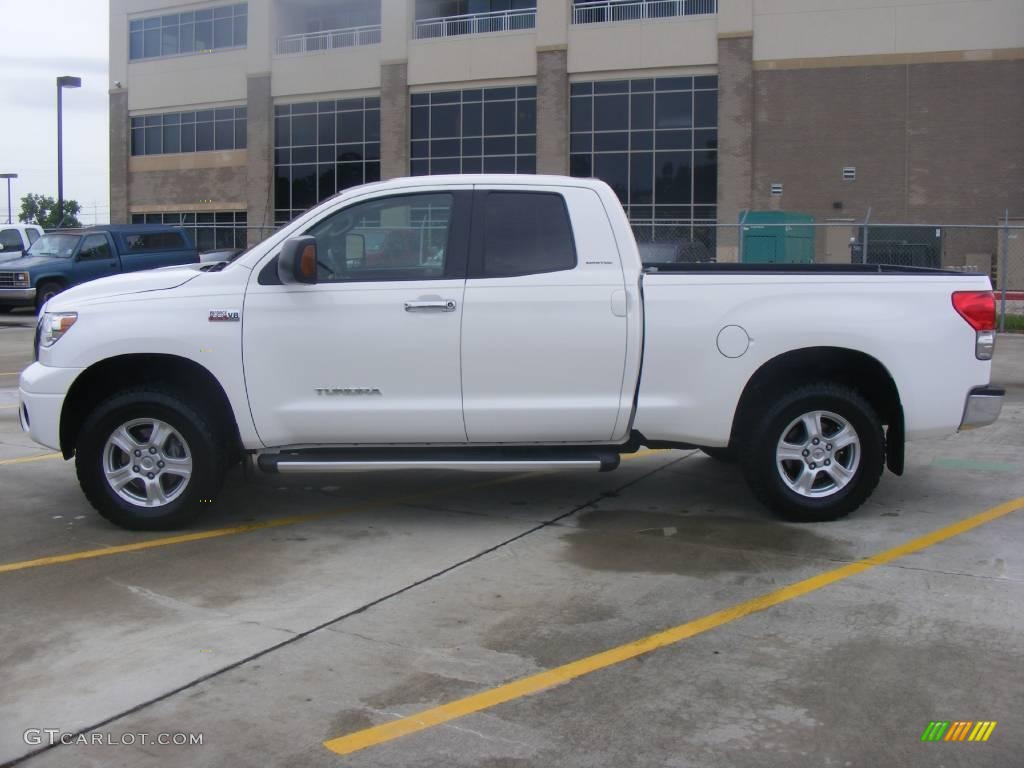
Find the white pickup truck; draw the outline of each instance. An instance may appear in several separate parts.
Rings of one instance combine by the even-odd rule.
[[[989,385],[996,309],[988,278],[951,272],[872,267],[710,264],[642,265],[629,223],[613,191],[601,181],[560,177],[483,175],[400,179],[350,189],[316,207],[229,264],[171,268],[99,279],[51,298],[39,319],[35,362],[20,375],[20,422],[35,441],[75,457],[80,486],[100,514],[125,528],[158,529],[182,525],[209,506],[230,466],[244,460],[267,472],[340,472],[388,469],[614,469],[621,455],[647,447],[702,448],[714,457],[737,460],[757,498],[790,520],[825,521],[848,514],[872,493],[885,466],[901,474],[905,442],[989,424],[999,416],[1003,392]]]

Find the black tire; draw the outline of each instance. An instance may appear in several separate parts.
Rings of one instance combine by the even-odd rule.
[[[746,479],[755,496],[764,504],[787,520],[798,522],[824,522],[842,518],[860,506],[870,495],[878,484],[885,462],[884,435],[879,417],[868,401],[856,390],[831,382],[816,382],[782,394],[743,437],[740,461]],[[829,494],[816,497],[802,495],[789,487],[777,462],[776,452],[783,437],[795,434],[786,431],[800,416],[815,411],[830,412],[847,421],[859,437],[858,462],[852,476],[844,487],[828,490],[829,484],[836,485],[830,472],[818,466],[813,476],[823,475],[825,489],[819,492]],[[812,455],[806,461],[799,458],[794,462],[782,462],[784,468],[798,476],[812,465],[802,466],[800,462],[814,460]],[[843,460],[852,466],[848,453],[843,453]]]
[[[13,309],[13,307],[8,305],[0,305],[0,314],[6,314],[10,313]]]
[[[726,464],[735,464],[738,460],[735,452],[730,448],[720,448],[705,447],[700,449],[707,456],[719,462]]]
[[[64,290],[64,286],[60,283],[55,281],[45,281],[37,286],[36,299],[36,307],[37,313],[41,310],[46,301],[55,296]]]
[[[101,516],[121,527],[133,530],[167,530],[181,527],[192,521],[204,509],[208,509],[219,491],[225,474],[225,463],[218,438],[211,426],[212,421],[187,403],[177,393],[151,388],[138,388],[119,393],[100,404],[87,419],[79,434],[76,447],[76,470],[80,484],[88,500]],[[150,507],[137,505],[119,495],[108,483],[104,469],[107,442],[118,427],[132,420],[157,419],[169,425],[182,439],[174,445],[183,443],[192,462],[191,474],[182,490],[166,504]],[[141,477],[129,490],[138,489],[139,496],[145,492],[145,481]],[[173,491],[178,481],[170,476]]]

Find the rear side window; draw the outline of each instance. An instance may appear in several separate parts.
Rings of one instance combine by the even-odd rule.
[[[570,220],[563,196],[555,193],[527,192],[487,192],[484,196],[483,211],[482,277],[508,277],[573,269],[576,265],[576,256]]]
[[[20,233],[15,229],[4,229],[0,231],[0,250],[9,251],[19,251],[23,249],[23,245]]]
[[[186,246],[180,233],[174,232],[149,232],[151,233],[125,234],[123,238],[128,252],[143,252],[167,250],[184,250]]]

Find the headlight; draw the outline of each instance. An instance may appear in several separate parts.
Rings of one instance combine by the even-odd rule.
[[[40,345],[46,349],[56,343],[74,324],[78,317],[77,313],[55,313],[45,312],[41,324]]]
[[[31,282],[29,272],[15,272],[13,274],[14,288],[27,288],[31,287]]]

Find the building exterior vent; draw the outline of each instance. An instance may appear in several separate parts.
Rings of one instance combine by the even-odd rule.
[[[777,182],[771,184],[770,190],[771,196],[781,196],[783,193],[783,184]]]
[[[842,179],[845,181],[852,181],[856,179],[856,167],[850,166],[842,168]]]

